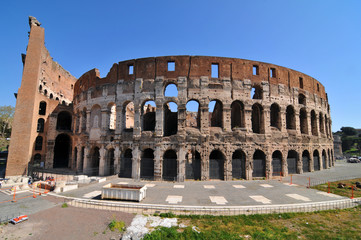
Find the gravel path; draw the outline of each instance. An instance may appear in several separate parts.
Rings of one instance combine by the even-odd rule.
[[[72,207],[62,208],[59,204],[58,206],[29,215],[29,220],[25,222],[15,225],[9,224],[5,226],[0,226],[0,240],[6,239],[10,240],[15,239],[36,239],[40,240],[51,239],[55,240],[66,239],[121,239],[121,233],[115,231],[113,232],[108,229],[107,226],[113,219],[125,221],[126,226],[129,226],[134,216],[133,214],[100,210],[77,208]]]

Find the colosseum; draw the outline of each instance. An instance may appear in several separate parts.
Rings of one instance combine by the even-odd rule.
[[[314,78],[295,70],[268,63],[234,58],[199,56],[169,56],[134,59],[113,64],[106,77],[101,78],[98,69],[90,70],[77,79],[52,60],[44,45],[44,30],[36,19],[30,18],[31,28],[27,53],[24,59],[24,70],[22,82],[18,95],[6,176],[25,174],[29,165],[50,169],[69,169],[83,174],[104,176],[117,174],[121,177],[140,179],[182,181],[219,179],[223,180],[242,179],[253,180],[320,170],[332,167],[334,163],[330,108],[324,86]],[[17,148],[21,145],[28,147],[24,150]]]

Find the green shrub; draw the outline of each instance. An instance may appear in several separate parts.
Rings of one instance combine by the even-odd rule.
[[[125,230],[125,223],[122,221],[118,221],[114,219],[108,224],[108,227],[111,231],[115,231],[116,229],[120,232],[126,231]]]

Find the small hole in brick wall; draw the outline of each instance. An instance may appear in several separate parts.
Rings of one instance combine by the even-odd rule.
[[[168,71],[175,71],[175,62],[174,61],[170,61],[169,63],[168,61]]]
[[[129,65],[128,68],[129,75],[135,74],[134,73],[134,66],[133,65]]]

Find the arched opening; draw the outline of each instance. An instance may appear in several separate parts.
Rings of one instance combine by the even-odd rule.
[[[290,105],[288,107],[287,105],[286,114],[286,127],[287,129],[291,129],[295,130],[296,128],[296,121],[294,108]]]
[[[35,150],[42,150],[43,141],[43,137],[42,136],[38,136],[37,138],[36,136],[35,146]]]
[[[319,153],[316,149],[313,153],[313,159],[314,167],[314,171],[319,171],[320,169],[320,164]]]
[[[308,128],[307,113],[305,108],[302,108],[300,111],[300,129],[302,134],[308,134]]]
[[[142,155],[141,162],[140,177],[143,179],[153,180],[154,176],[154,152],[153,150],[148,148],[144,150]]]
[[[306,105],[306,98],[304,94],[299,94],[298,100],[299,104]]]
[[[191,100],[187,102],[186,107],[186,127],[190,127],[199,128],[200,126],[200,111],[199,104],[198,102],[194,100]]]
[[[330,151],[328,148],[328,153],[329,167],[333,166],[332,165],[332,163],[331,160],[332,162],[331,158]]]
[[[99,175],[99,170],[100,156],[99,149],[98,147],[94,147],[91,151],[90,157],[89,172],[90,175]]]
[[[325,133],[324,128],[323,114],[321,112],[319,115],[319,125],[320,131],[323,135]]]
[[[120,169],[119,177],[130,178],[132,177],[132,150],[130,149],[126,149],[123,155],[123,158],[121,162]]]
[[[46,104],[47,106],[46,102],[42,101],[39,103],[39,110],[38,114],[41,115],[45,115],[46,113]]]
[[[109,116],[109,130],[115,130],[116,128],[116,105],[114,104],[112,104],[108,106]]]
[[[39,85],[39,92],[43,91],[42,90],[42,85]]]
[[[304,152],[303,150],[302,156],[303,172],[310,172],[310,163],[309,165],[310,160],[310,156],[308,151],[306,149]]]
[[[143,131],[153,131],[155,130],[156,120],[156,105],[154,101],[147,101],[143,106],[142,110],[143,116]]]
[[[271,127],[274,127],[278,129],[279,130],[281,130],[282,123],[281,122],[280,112],[280,108],[277,103],[273,103],[270,110],[271,112],[271,122],[270,120]]]
[[[329,137],[329,132],[328,123],[328,119],[326,114],[325,117],[325,124],[326,132],[326,136]]]
[[[194,153],[190,151],[190,152],[187,153],[186,158],[186,179],[202,180],[201,179],[201,159],[200,155],[198,151],[194,151]]]
[[[282,154],[281,152],[277,150],[278,151],[273,152],[272,157],[272,167],[273,171],[272,175],[275,176],[283,176],[282,169]]]
[[[246,162],[246,157],[245,153],[241,150],[236,150],[232,155],[232,178],[239,179],[246,179],[246,170],[245,166]]]
[[[178,90],[176,85],[174,84],[168,84],[165,89],[164,94],[165,97],[178,97]]]
[[[47,92],[48,93],[46,89],[44,89],[44,95],[47,96]]]
[[[252,176],[255,177],[266,177],[266,165],[265,156],[264,152],[260,150],[256,150],[253,156],[253,172]]]
[[[298,153],[296,151],[292,150],[291,150],[289,151],[288,152],[287,160],[288,170],[288,174],[294,174],[298,173],[297,169]]]
[[[256,103],[252,107],[252,120],[251,118],[252,123],[252,127],[253,133],[264,133],[264,130],[263,109],[261,105]]]
[[[324,149],[322,152],[322,157],[323,169],[327,169],[327,161],[326,152]]]
[[[221,102],[218,100],[214,100],[209,103],[209,107],[210,125],[212,127],[223,127],[223,107],[222,102]]]
[[[70,113],[66,111],[63,111],[59,113],[57,117],[57,125],[56,129],[59,130],[71,130],[72,118],[71,114]]]
[[[41,118],[39,120],[38,118],[37,128],[37,132],[40,133],[44,132],[44,128],[45,120]]]
[[[312,135],[317,136],[318,136],[318,132],[317,123],[316,115],[314,110],[312,110],[311,113],[311,123]]]
[[[224,180],[224,161],[225,159],[223,153],[218,150],[213,150],[210,155],[209,164],[209,178],[212,179],[217,179]]]
[[[107,156],[106,161],[107,159],[106,170],[106,174],[104,175],[114,175],[115,171],[115,150],[112,148],[107,151]]]
[[[243,128],[245,127],[244,110],[244,106],[242,102],[237,100],[238,101],[234,101],[231,105],[231,128]]]
[[[53,95],[52,92],[49,96],[50,99],[53,99]]]
[[[163,171],[162,176],[163,180],[172,181],[176,181],[177,179],[177,170],[178,172],[177,163],[177,155],[175,151],[173,150],[169,150],[165,152],[163,156]]]
[[[259,85],[254,85],[251,90],[251,99],[262,99],[263,97],[263,91],[261,86]]]
[[[41,167],[41,158],[42,158],[41,154],[35,154],[34,156],[33,163],[33,167]]]
[[[90,127],[93,128],[97,129],[101,127],[101,109],[99,105],[94,105],[91,110],[90,117]]]
[[[53,168],[67,168],[69,164],[69,160],[71,155],[71,141],[70,137],[66,134],[61,134],[56,137],[54,151]]]
[[[166,104],[164,104],[164,136],[169,136],[177,134],[178,124],[178,109],[177,111],[178,106],[174,102],[170,102]]]
[[[133,102],[129,102],[127,103],[126,103],[123,109],[123,116],[125,116],[124,120],[125,124],[124,123],[125,131],[133,131],[134,125],[134,104]]]
[[[87,109],[85,107],[81,113],[82,117],[82,120],[80,124],[81,124],[81,131],[84,132],[86,131],[87,113]]]

